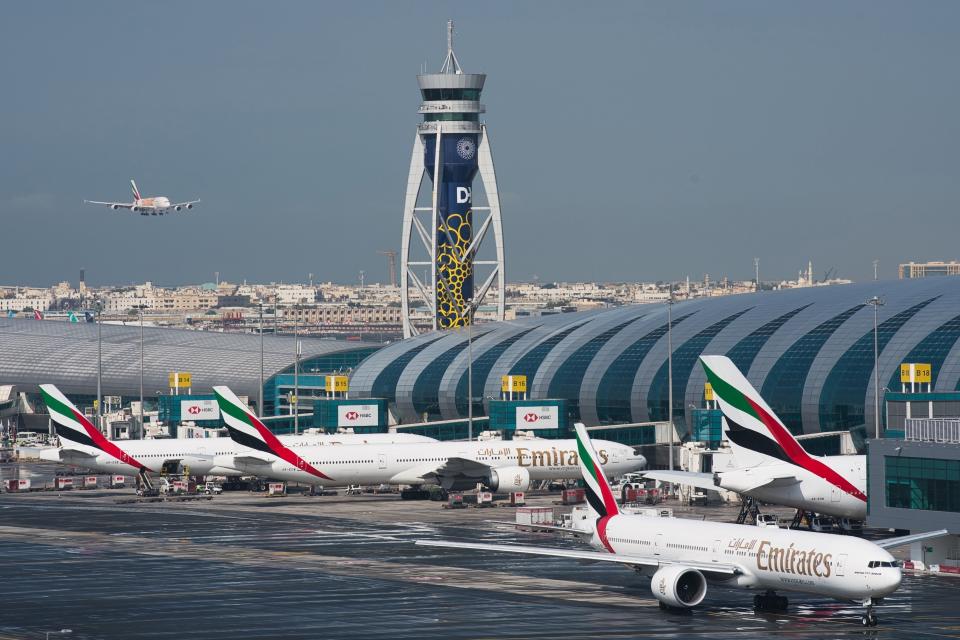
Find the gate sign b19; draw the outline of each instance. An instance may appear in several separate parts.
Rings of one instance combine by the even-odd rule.
[[[338,426],[342,427],[369,426],[378,426],[378,409],[377,405],[351,405],[338,405]]]
[[[181,400],[180,405],[181,421],[212,420],[217,420],[221,417],[216,400]]]
[[[557,406],[518,406],[516,409],[516,428],[521,430],[544,429],[559,429],[559,411]]]

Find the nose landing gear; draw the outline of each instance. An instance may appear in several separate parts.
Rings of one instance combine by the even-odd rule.
[[[874,611],[874,604],[872,599],[867,599],[864,603],[866,610],[861,619],[862,626],[867,627],[875,627],[878,623],[878,619]]]
[[[784,596],[778,596],[773,590],[769,590],[764,594],[759,594],[754,596],[754,609],[758,611],[785,611],[788,607],[788,598]]]

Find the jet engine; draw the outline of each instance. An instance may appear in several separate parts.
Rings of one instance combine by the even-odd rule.
[[[111,205],[110,209],[111,208],[113,210],[118,210],[119,208],[119,206],[117,205]]]
[[[651,590],[655,598],[663,605],[676,608],[690,608],[700,604],[706,595],[707,587],[706,580],[700,571],[680,565],[667,565],[657,570],[654,574],[651,581]]]
[[[179,205],[175,207],[176,211],[181,211],[183,207]]]
[[[133,212],[138,212],[141,210],[137,207],[132,207],[131,210]]]
[[[509,468],[491,469],[489,477],[485,483],[491,491],[524,492],[528,490],[531,482],[529,470],[523,467],[507,467]]]
[[[193,208],[193,204],[187,204],[186,207],[189,211],[190,210]]]

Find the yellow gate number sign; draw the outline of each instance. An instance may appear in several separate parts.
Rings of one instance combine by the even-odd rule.
[[[326,378],[326,384],[325,388],[326,392],[344,393],[349,390],[349,380],[348,376],[336,375],[328,375]]]
[[[527,389],[527,377],[524,375],[506,375],[502,377],[501,391],[504,393],[526,393]]]
[[[711,383],[707,382],[704,385],[704,396],[706,401],[714,401],[714,394],[713,389]]]
[[[169,387],[174,388],[190,388],[192,383],[192,377],[190,373],[186,372],[171,372],[168,377]]]
[[[900,377],[902,383],[931,383],[932,379],[932,365],[929,363],[902,363],[900,369]]]

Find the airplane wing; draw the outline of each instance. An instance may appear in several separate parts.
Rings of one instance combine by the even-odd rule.
[[[261,456],[251,452],[240,455],[233,456],[234,461],[237,462],[253,465],[271,465],[276,459],[265,455]]]
[[[120,208],[129,209],[133,207],[133,203],[109,202],[84,200],[84,203],[90,204],[94,204],[103,205]]]
[[[713,474],[707,473],[661,470],[654,470],[652,471],[643,472],[645,478],[668,482],[676,484],[686,485],[716,491],[720,489],[714,482],[714,478]]]
[[[544,531],[568,534],[575,536],[589,536],[592,532],[580,530],[570,527],[536,524],[523,524],[515,522],[491,520],[491,524],[505,525],[518,528],[527,529],[535,531]]]
[[[474,478],[480,481],[488,477],[491,466],[473,460],[457,457],[451,457],[439,465],[431,468],[420,475],[420,477],[426,480],[433,480],[442,477],[459,477]]]
[[[873,543],[882,548],[892,548],[907,545],[918,541],[945,536],[949,534],[948,529],[942,529],[933,531],[875,541]]]
[[[680,564],[706,573],[726,575],[734,575],[742,572],[736,565],[718,563],[702,563],[692,562],[672,563],[656,557],[615,554],[593,551],[519,545],[505,545],[474,543],[467,543],[439,540],[421,540],[414,542],[419,546],[423,546],[498,552],[557,557],[581,560],[609,562],[637,566],[656,567],[669,564]]]
[[[187,207],[202,202],[198,199],[196,200],[188,201],[170,204],[170,208],[183,207]]]

